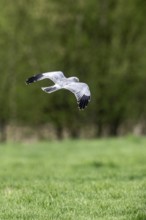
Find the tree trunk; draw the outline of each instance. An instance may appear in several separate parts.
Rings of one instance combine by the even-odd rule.
[[[6,122],[2,120],[0,122],[0,142],[5,142],[7,138],[6,133]]]
[[[63,140],[63,130],[62,126],[58,125],[56,128],[57,138],[61,140],[62,138]]]

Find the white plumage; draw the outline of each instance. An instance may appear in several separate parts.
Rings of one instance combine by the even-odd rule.
[[[76,77],[72,77],[66,78],[63,73],[64,72],[58,71],[53,71],[55,72],[50,72],[38,74],[28,78],[26,81],[26,84],[28,84],[39,81],[39,80],[48,79],[52,80],[55,84],[52,86],[46,87],[42,87],[42,90],[48,93],[51,93],[61,89],[66,89],[73,93],[74,94],[76,98],[78,103],[79,109],[84,109],[88,104],[90,100],[91,94],[89,88],[87,84],[82,82],[79,82],[79,79]]]

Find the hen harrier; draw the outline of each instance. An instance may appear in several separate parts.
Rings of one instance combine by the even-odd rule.
[[[49,93],[51,93],[61,89],[66,89],[73,93],[75,96],[76,97],[79,109],[84,109],[88,104],[90,100],[91,94],[88,85],[85,83],[79,82],[79,79],[76,77],[72,77],[66,78],[63,73],[64,72],[58,71],[54,71],[56,72],[49,72],[35,75],[31,77],[26,80],[26,84],[28,84],[41,80],[45,79],[49,79],[53,81],[55,84],[52,86],[46,87],[42,87],[41,89],[46,92]]]

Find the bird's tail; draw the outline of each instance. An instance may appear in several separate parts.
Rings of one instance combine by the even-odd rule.
[[[41,87],[42,90],[47,93],[51,93],[56,91],[62,88],[58,87],[60,86],[55,85],[54,86],[46,87]]]

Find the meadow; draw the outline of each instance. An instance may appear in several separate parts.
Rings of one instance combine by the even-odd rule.
[[[15,143],[0,144],[0,220],[14,220],[16,219],[23,220],[92,220],[96,219],[101,220],[146,220],[146,138],[142,137],[134,137],[130,136],[123,138],[112,138],[92,140],[73,140],[53,141],[33,143]]]

